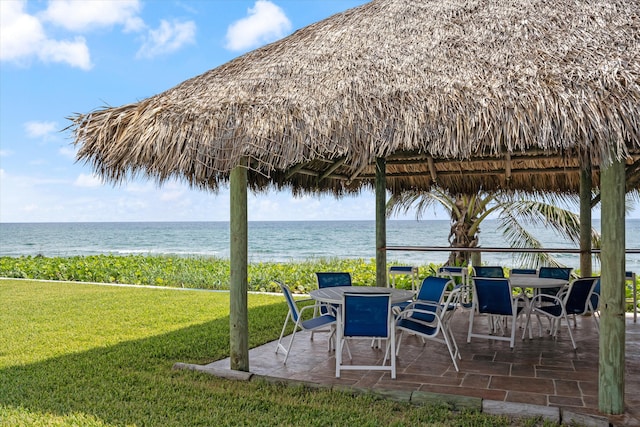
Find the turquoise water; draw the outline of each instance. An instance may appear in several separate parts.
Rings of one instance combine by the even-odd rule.
[[[122,222],[118,223],[0,223],[0,256],[40,255],[49,256],[64,256],[106,254],[137,254],[229,257],[229,224],[225,222]],[[370,259],[375,258],[375,221],[300,221],[296,222],[249,222],[249,257],[252,262],[263,261],[283,262],[322,257],[357,258]],[[387,221],[387,246],[448,246],[449,221],[430,220],[426,221]],[[448,254],[444,252],[403,252],[389,251],[387,259],[410,263],[444,262]],[[495,220],[484,223],[480,235],[481,245],[487,247],[507,247]],[[552,230],[535,228],[534,233],[546,248],[576,247],[565,241]],[[640,248],[640,219],[633,219],[626,222],[626,248]],[[517,262],[512,254],[484,253],[483,262],[511,267]],[[576,269],[579,265],[578,256],[573,254],[557,254],[556,258],[563,263]],[[640,255],[627,255],[627,269],[640,271]]]

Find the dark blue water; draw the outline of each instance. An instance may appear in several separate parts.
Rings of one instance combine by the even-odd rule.
[[[0,223],[0,256],[40,255],[49,256],[64,256],[106,254],[136,254],[229,257],[229,224],[225,222],[123,222],[119,223]],[[297,222],[249,222],[249,257],[252,262],[263,261],[283,262],[316,258],[358,258],[368,260],[375,258],[375,221],[301,221]],[[429,220],[425,221],[387,221],[387,246],[448,246],[449,221]],[[387,258],[408,263],[444,262],[448,254],[444,252],[400,252],[390,251]],[[508,247],[494,219],[483,223],[480,235],[481,245],[487,247]],[[539,229],[532,230],[545,247],[574,247],[551,229]],[[626,248],[640,248],[640,220],[633,219],[626,222]],[[516,255],[484,253],[483,262],[509,266],[517,264]],[[578,255],[559,254],[555,257],[566,265],[577,268],[579,263]],[[640,255],[627,255],[627,269],[640,271]]]

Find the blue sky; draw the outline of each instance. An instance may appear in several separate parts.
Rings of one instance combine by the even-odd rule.
[[[105,1],[24,1],[2,0],[0,4],[0,222],[151,221],[225,221],[229,219],[228,188],[216,194],[189,189],[183,182],[169,182],[159,188],[155,182],[141,179],[115,187],[101,182],[87,165],[76,163],[70,131],[61,131],[71,123],[66,117],[102,107],[132,103],[166,90],[189,78],[216,67],[243,53],[283,37],[302,27],[344,10],[363,4],[366,0],[277,0],[149,1],[127,0]],[[369,193],[337,200],[330,196],[294,198],[288,193],[273,193],[249,196],[249,220],[374,219],[374,194]],[[433,218],[447,219],[443,212],[434,212]]]
[[[159,189],[155,182],[142,179],[115,187],[96,178],[89,166],[76,163],[70,132],[60,132],[71,123],[66,118],[75,113],[86,113],[96,108],[132,103],[168,89],[189,78],[216,67],[243,53],[285,36],[302,27],[365,2],[361,0],[185,1],[145,1],[129,0],[107,1],[2,1],[0,5],[1,27],[0,43],[0,222],[101,221],[223,221],[229,218],[228,188],[216,194],[191,189],[179,182],[169,182]],[[288,192],[249,196],[249,220],[374,219],[374,197],[372,193],[337,200],[331,197],[293,198]]]

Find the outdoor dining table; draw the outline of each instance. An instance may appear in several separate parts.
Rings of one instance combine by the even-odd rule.
[[[531,288],[535,290],[549,288],[555,288],[562,287],[570,282],[564,279],[548,278],[541,278],[536,275],[530,274],[514,274],[509,277],[510,285],[513,288]]]
[[[344,292],[363,293],[390,293],[392,303],[398,303],[410,300],[414,297],[415,293],[413,291],[393,288],[358,286],[339,286],[335,287],[329,287],[310,291],[310,297],[319,302],[330,304],[342,304]]]
[[[564,279],[550,278],[541,278],[533,274],[512,274],[509,278],[511,288],[520,288],[524,295],[524,289],[529,288],[534,289],[534,295],[538,293],[542,289],[561,288],[569,283],[569,281]],[[531,313],[533,300],[527,302],[525,315],[529,317]],[[532,338],[531,328],[529,328],[529,338]]]
[[[361,286],[338,286],[334,287],[328,287],[310,291],[311,298],[321,303],[341,305],[342,304],[345,293],[358,293],[365,294],[388,293],[390,294],[391,303],[400,303],[406,301],[412,300],[415,295],[414,291],[392,288],[375,287]],[[336,317],[338,331],[341,329],[341,310],[337,310]],[[378,339],[378,347],[380,343]],[[336,349],[338,347],[336,342]],[[336,356],[339,358],[342,356]]]

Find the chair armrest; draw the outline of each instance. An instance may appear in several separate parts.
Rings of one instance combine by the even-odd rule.
[[[537,294],[531,299],[530,303],[532,307],[535,306],[535,302],[540,299],[540,302],[556,302],[556,304],[563,305],[563,300],[557,295]]]
[[[315,310],[318,307],[315,305],[309,305],[304,307],[303,307],[299,310],[299,314],[301,318],[306,310],[313,309]],[[336,316],[336,313],[335,308],[330,305],[325,306],[334,313],[330,315]],[[311,298],[310,300],[306,300],[309,301],[313,301]]]
[[[403,310],[396,318],[396,323],[403,319],[411,317],[414,314],[423,314],[430,315],[434,316],[434,320],[429,322],[429,321],[418,319],[412,317],[410,320],[417,323],[432,327],[435,323],[441,326],[443,322],[442,323],[441,313],[439,310],[437,311],[426,310],[415,308]]]
[[[440,312],[443,306],[442,303],[434,301],[428,300],[415,300],[410,303],[402,312],[406,312],[408,310],[421,310],[429,313],[433,313]],[[415,308],[419,305],[427,306],[432,307],[436,310],[426,310],[423,308]]]

